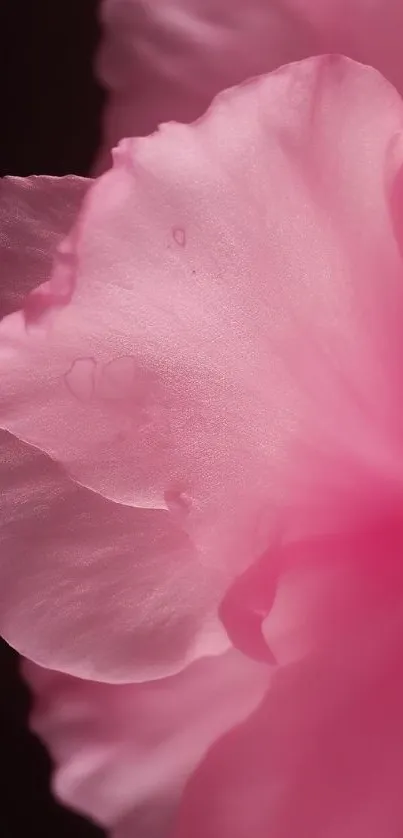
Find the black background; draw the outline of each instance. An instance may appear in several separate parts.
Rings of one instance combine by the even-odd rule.
[[[26,175],[43,173],[57,175],[70,173],[87,174],[99,142],[100,118],[103,96],[94,78],[92,69],[95,49],[99,38],[96,0],[0,0],[0,174]],[[56,804],[49,791],[50,762],[46,752],[37,739],[29,734],[27,726],[30,697],[18,674],[18,659],[14,652],[0,641],[0,838],[96,838],[103,835],[97,828]]]

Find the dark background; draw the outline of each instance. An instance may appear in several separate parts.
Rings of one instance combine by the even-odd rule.
[[[43,173],[57,175],[72,173],[87,175],[99,142],[100,116],[103,100],[102,94],[93,76],[92,65],[99,34],[97,19],[98,0],[0,0],[0,174],[26,175]],[[39,741],[29,734],[27,725],[30,697],[18,674],[18,659],[14,652],[0,641],[0,838],[96,838],[103,834],[92,825],[56,804],[49,791],[50,761]]]

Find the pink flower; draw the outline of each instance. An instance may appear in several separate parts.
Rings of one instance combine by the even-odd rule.
[[[380,838],[402,838],[403,814],[400,791],[401,731],[402,487],[400,462],[403,446],[400,410],[403,286],[401,217],[403,104],[396,90],[375,71],[339,57],[323,57],[292,65],[221,94],[204,117],[191,126],[170,123],[148,138],[123,141],[114,153],[114,167],[91,185],[75,180],[12,182],[2,188],[6,209],[12,189],[17,212],[6,238],[9,287],[26,265],[26,288],[42,283],[0,326],[0,415],[5,475],[1,500],[0,630],[30,662],[24,669],[39,699],[33,726],[47,740],[57,765],[55,789],[64,800],[105,824],[115,838],[268,838]],[[42,242],[61,243],[49,280],[45,281],[49,252],[32,260],[34,206]],[[79,194],[86,193],[72,232],[64,239]]]
[[[109,158],[109,151],[122,137],[146,135],[168,120],[191,121],[200,115],[219,91],[241,82],[248,77],[274,70],[282,64],[323,53],[340,53],[379,69],[403,94],[403,65],[401,43],[403,27],[403,6],[400,0],[103,0],[102,17],[105,37],[98,63],[99,77],[109,92],[109,105],[105,114],[105,144],[97,166],[101,169]]]

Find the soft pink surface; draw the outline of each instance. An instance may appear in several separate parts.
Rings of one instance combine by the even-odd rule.
[[[368,535],[354,553],[361,566],[349,565],[351,544],[340,542],[338,550],[328,550],[326,567],[311,574],[302,568],[294,576],[289,607],[299,599],[299,610],[290,612],[297,642],[307,638],[307,623],[317,623],[312,645],[298,661],[277,670],[263,702],[246,722],[217,742],[191,779],[183,795],[175,826],[168,838],[322,838],[400,838],[403,833],[403,801],[401,791],[403,764],[403,601],[402,536],[388,534]],[[315,604],[312,595],[313,582],[319,594]],[[133,838],[129,830],[123,838]]]
[[[4,319],[0,327],[1,423],[4,429],[48,455],[27,468],[12,448],[9,458],[17,467],[2,500],[8,525],[0,570],[0,626],[6,638],[29,658],[75,675],[109,681],[140,681],[174,672],[202,654],[220,653],[228,642],[223,622],[233,643],[255,658],[264,658],[261,624],[273,601],[277,575],[308,554],[303,542],[317,535],[366,529],[367,521],[398,518],[401,499],[401,314],[403,306],[400,214],[403,107],[399,96],[376,72],[342,59],[325,57],[290,67],[221,96],[205,118],[193,126],[170,125],[148,139],[124,142],[116,153],[114,168],[91,187],[74,231],[62,248],[49,283],[23,310]],[[38,531],[37,497],[42,493],[44,526]],[[26,531],[14,524],[25,499]],[[29,541],[30,560],[21,575],[21,560]],[[287,633],[287,608],[282,618]]]
[[[1,522],[0,605],[2,634],[24,654],[36,661],[83,677],[115,682],[153,678],[164,672],[178,670],[178,659],[182,665],[206,651],[220,651],[228,646],[226,635],[213,608],[211,591],[212,573],[207,586],[202,568],[186,536],[168,512],[132,508],[113,503],[69,480],[59,466],[46,456],[3,432],[1,438]],[[199,633],[203,634],[203,643],[198,641]]]
[[[403,92],[403,62],[401,42],[403,27],[403,5],[401,0],[103,0],[104,40],[98,64],[100,78],[109,92],[109,102],[105,116],[105,145],[99,161],[100,169],[105,165],[111,148],[123,137],[145,135],[167,120],[190,121],[201,114],[220,90],[241,82],[248,77],[273,70],[282,64],[325,52],[338,52],[376,67]]]
[[[87,682],[47,670],[25,661],[23,672],[36,696],[35,710],[31,720],[32,727],[48,745],[55,764],[54,789],[60,799],[109,827],[116,838],[127,835],[131,838],[160,838],[167,834],[186,780],[214,741],[250,714],[264,696],[269,680],[269,670],[234,651],[224,655],[199,661],[176,676],[143,685],[109,685]]]

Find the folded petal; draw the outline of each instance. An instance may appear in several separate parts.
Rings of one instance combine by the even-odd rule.
[[[79,680],[24,662],[24,673],[34,693],[34,712],[31,721],[33,728],[48,746],[55,763],[54,790],[64,803],[90,816],[112,830],[114,837],[164,838],[187,779],[215,740],[254,710],[267,689],[269,670],[250,661],[237,652],[231,651],[218,657],[200,660],[177,675],[156,682],[137,685],[108,685]]]
[[[333,559],[314,574],[301,569],[294,580],[294,604],[298,600],[304,614],[316,621],[317,630],[302,653],[301,647],[298,662],[277,669],[265,699],[251,718],[217,742],[190,780],[183,797],[172,838],[246,838],[249,834],[257,838],[366,838],[400,838],[403,828],[403,804],[400,785],[403,766],[403,725],[401,708],[403,699],[402,636],[403,573],[401,563],[402,533],[399,540],[382,539],[375,550],[368,537],[366,559],[377,557],[377,565],[361,560],[359,570],[345,562],[347,552],[358,545],[346,542],[333,552]],[[300,606],[299,613],[288,612],[295,629],[294,639],[308,639]],[[321,595],[315,602],[306,596],[313,578]]]
[[[169,125],[148,139],[124,142],[117,151],[114,168],[96,182],[87,195],[77,226],[63,248],[39,308],[5,317],[0,327],[1,424],[4,428],[52,457],[75,482],[120,505],[163,511],[189,539],[192,557],[177,595],[182,603],[191,595],[192,607],[209,622],[233,581],[264,553],[270,566],[273,546],[358,526],[370,515],[398,514],[401,492],[401,321],[403,293],[398,200],[401,182],[403,105],[396,91],[374,71],[336,57],[324,57],[289,67],[219,97],[206,117],[192,126]],[[15,627],[7,636],[17,647],[22,644]],[[123,677],[135,677],[133,655]],[[125,577],[130,595],[136,583]],[[173,671],[172,649],[166,665]],[[174,604],[168,618],[176,621]],[[183,666],[183,648],[176,661]]]
[[[211,573],[208,585],[202,568],[196,560],[189,540],[167,511],[142,510],[114,504],[70,481],[59,467],[47,457],[3,432],[1,439],[1,457],[0,598],[1,630],[4,637],[22,653],[38,663],[80,676],[113,682],[141,681],[174,671],[201,654],[219,652],[229,645],[211,601]]]
[[[274,70],[282,64],[327,52],[337,52],[376,67],[403,92],[403,65],[400,34],[403,28],[403,8],[400,0],[289,0],[103,0],[102,13],[104,39],[99,58],[99,76],[110,94],[105,119],[105,148],[100,159],[100,166],[105,165],[109,151],[122,137],[145,135],[167,120],[190,121],[201,115],[219,91],[243,81],[249,77]]]

